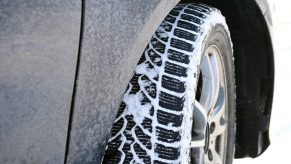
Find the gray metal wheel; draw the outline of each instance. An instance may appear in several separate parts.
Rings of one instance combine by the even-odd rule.
[[[194,120],[193,125],[193,135],[191,143],[192,153],[192,157],[193,163],[211,163],[220,164],[224,163],[225,156],[226,151],[227,127],[227,109],[228,111],[227,102],[227,90],[225,74],[222,59],[221,53],[218,47],[214,45],[210,45],[207,49],[205,54],[203,55],[201,63],[200,76],[198,83],[197,93],[193,115]]]

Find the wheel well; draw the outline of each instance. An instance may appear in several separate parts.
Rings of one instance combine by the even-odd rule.
[[[236,85],[237,99],[236,101],[237,105],[237,119],[236,150],[235,157],[238,158],[249,156],[250,157],[256,157],[263,153],[269,145],[269,126],[272,104],[274,80],[274,56],[271,38],[267,23],[257,3],[253,0],[200,0],[200,2],[206,4],[213,6],[219,9],[225,17],[230,30],[233,45],[235,60]],[[181,3],[198,2],[199,0],[182,0]]]

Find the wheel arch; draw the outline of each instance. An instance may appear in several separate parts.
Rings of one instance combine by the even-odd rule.
[[[254,0],[221,0],[217,1],[209,0],[202,0],[201,2],[218,8],[226,18],[227,23],[229,27],[232,39],[235,59],[236,86],[237,98],[237,117],[236,126],[237,130],[236,141],[236,149],[235,158],[249,157],[256,157],[263,153],[266,150],[270,143],[269,138],[269,127],[271,112],[273,95],[274,81],[274,55],[270,30],[271,24],[272,24],[268,7],[266,7],[267,2],[257,2]],[[181,3],[194,2],[200,2],[197,0],[182,0]]]

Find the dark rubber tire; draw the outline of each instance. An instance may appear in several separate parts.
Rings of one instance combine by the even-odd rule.
[[[229,33],[223,17],[217,9],[201,4],[179,4],[168,15],[157,30],[145,50],[137,66],[133,76],[128,86],[119,110],[111,132],[111,136],[103,158],[103,163],[185,163],[189,162],[189,146],[191,138],[192,114],[200,63],[202,54],[209,44],[215,44],[221,49],[225,66],[228,90],[228,104],[229,108],[228,119],[228,134],[226,147],[227,151],[224,161],[230,164],[233,158],[235,133],[235,88],[233,59],[231,42]]]

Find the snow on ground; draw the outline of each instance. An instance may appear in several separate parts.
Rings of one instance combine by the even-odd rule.
[[[246,159],[234,160],[234,164],[257,164],[280,163],[290,163],[291,134],[291,70],[291,0],[274,0],[274,6],[270,8],[274,9],[273,18],[274,29],[273,33],[275,50],[275,84],[274,99],[272,115],[271,122],[271,133],[270,131],[271,144],[265,153],[256,159],[252,159],[248,158]]]

